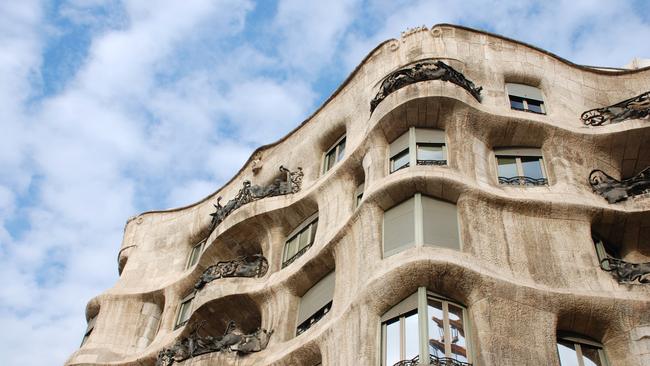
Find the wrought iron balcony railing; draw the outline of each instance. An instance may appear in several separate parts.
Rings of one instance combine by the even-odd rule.
[[[431,165],[442,166],[447,165],[447,160],[417,160],[417,165]]]
[[[632,98],[620,102],[611,106],[589,110],[584,112],[580,117],[585,125],[596,126],[600,126],[609,123],[616,123],[631,119],[639,119],[648,118],[650,115],[650,91],[648,91]]]
[[[548,185],[548,180],[545,178],[535,178],[524,176],[505,177],[499,176],[498,180],[500,184],[508,185],[523,186],[543,186]]]
[[[593,191],[604,197],[610,203],[614,203],[625,200],[630,197],[650,193],[650,167],[649,166],[633,177],[619,181],[600,170],[593,170],[589,176],[589,182],[592,187]]]
[[[480,102],[480,93],[483,87],[476,87],[474,83],[466,78],[463,74],[441,61],[423,61],[396,71],[387,76],[382,83],[379,91],[370,103],[370,112],[372,113],[381,102],[390,94],[404,87],[418,82],[432,80],[439,80],[451,82],[467,90],[476,100]]]
[[[445,357],[438,357],[430,354],[429,357],[428,363],[420,362],[418,355],[412,359],[408,360],[403,360],[396,363],[392,366],[422,366],[426,365],[431,366],[472,366],[472,364],[470,363],[459,361],[451,358]]]
[[[262,254],[257,254],[250,256],[243,256],[231,261],[221,261],[214,265],[208,266],[194,286],[195,289],[199,290],[204,287],[207,283],[217,279],[231,277],[261,277],[265,275],[268,269],[268,262]]]
[[[650,262],[642,263],[630,263],[616,258],[608,257],[601,260],[600,265],[601,269],[608,272],[612,272],[613,276],[617,279],[619,283],[633,283],[637,282],[641,284],[646,284],[650,283]]]

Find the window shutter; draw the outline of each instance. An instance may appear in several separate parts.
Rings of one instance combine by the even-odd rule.
[[[300,304],[297,324],[299,325],[323,307],[333,299],[335,280],[335,271],[332,271],[306,292],[301,299]]]
[[[384,257],[400,252],[406,248],[414,245],[415,241],[414,197],[388,210],[384,214],[383,236],[384,238]]]
[[[423,237],[425,245],[431,245],[460,250],[460,245],[458,226],[457,206],[454,204],[424,196],[422,196],[423,218]]]
[[[402,135],[391,143],[390,146],[390,157],[394,156],[398,153],[408,148],[409,146],[409,133],[408,131]]]
[[[509,95],[515,96],[523,98],[536,100],[543,101],[542,93],[541,93],[540,89],[530,86],[521,84],[511,83],[506,83],[506,87]]]

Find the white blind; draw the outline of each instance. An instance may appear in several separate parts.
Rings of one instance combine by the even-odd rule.
[[[332,271],[306,292],[301,299],[300,304],[298,318],[298,325],[300,324],[310,317],[333,299],[335,280],[335,271]]]
[[[424,196],[422,196],[423,218],[423,239],[425,245],[431,245],[460,250],[460,243],[458,229],[458,225],[457,208],[454,204]]]
[[[499,148],[495,149],[495,155],[500,156],[516,156],[520,157],[527,156],[536,156],[541,157],[543,152],[538,148],[519,147],[515,148]]]
[[[384,257],[389,256],[414,245],[415,240],[414,197],[384,212],[383,238],[384,236]]]
[[[390,144],[390,157],[392,157],[396,154],[408,148],[409,146],[409,131],[406,131],[405,133],[395,140]]]
[[[399,303],[386,312],[381,318],[381,322],[389,320],[398,316],[406,313],[410,311],[418,308],[418,294],[416,291],[415,293],[403,300]]]
[[[534,87],[522,84],[510,83],[506,83],[506,87],[509,95],[511,95],[534,100],[543,101],[542,93],[539,89]]]
[[[440,143],[445,144],[445,132],[441,130],[433,129],[415,129],[416,139],[416,143]]]

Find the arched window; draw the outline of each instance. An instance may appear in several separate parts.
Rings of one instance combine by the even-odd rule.
[[[464,307],[444,297],[429,292],[423,287],[413,294],[392,308],[381,317],[382,327],[382,366],[391,366],[406,361],[427,360],[433,364],[455,361],[455,364],[469,364],[471,357],[467,337],[468,328],[466,311]]]
[[[282,268],[284,268],[295,261],[298,258],[304,254],[313,244],[315,238],[318,222],[318,212],[306,220],[291,233],[288,237],[289,239],[285,242],[283,253]]]
[[[607,366],[608,364],[602,345],[600,343],[580,337],[569,335],[559,335],[557,342],[557,350],[561,366]]]

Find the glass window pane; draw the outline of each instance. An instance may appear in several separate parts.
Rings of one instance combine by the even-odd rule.
[[[443,149],[442,145],[426,144],[417,144],[417,160],[445,160],[444,158]]]
[[[452,304],[448,304],[451,340],[451,346],[452,358],[459,361],[467,362],[467,352],[466,337],[464,329],[464,322],[462,309]]]
[[[299,235],[299,246],[298,251],[299,251],[304,248],[310,244],[310,237],[309,226],[307,226]]]
[[[409,151],[410,150],[406,149],[392,157],[391,160],[391,172],[393,172],[405,166],[409,163]]]
[[[524,176],[537,179],[544,178],[542,171],[540,159],[539,157],[521,157],[523,172]]]
[[[297,250],[297,244],[298,242],[297,237],[293,237],[286,245],[287,249],[286,257],[283,259],[287,260],[294,256],[296,254]]]
[[[583,362],[585,366],[603,366],[603,364],[600,355],[599,348],[583,344],[580,345],[583,357]]]
[[[419,354],[419,337],[418,316],[417,311],[414,311],[405,316],[404,323],[405,321],[405,333],[404,337],[405,341],[405,359],[411,359],[415,357]]]
[[[428,299],[428,331],[429,333],[428,338],[429,353],[440,358],[445,356],[443,312],[442,308],[442,304],[439,300]]]
[[[529,99],[527,99],[528,110],[538,113],[544,113],[542,106],[543,102],[535,100]]]
[[[346,142],[345,138],[339,143],[338,148],[337,162],[338,161],[339,161],[343,158],[344,154],[345,146]]]
[[[318,221],[315,221],[311,224],[310,237],[309,243],[313,243],[315,239],[316,231],[317,231]]]
[[[563,340],[558,340],[557,347],[561,366],[579,366],[578,361],[577,355],[574,344],[570,342]]]
[[[390,366],[400,361],[400,325],[399,318],[395,318],[386,324],[386,348],[385,352],[386,358],[386,366]]]
[[[509,157],[497,156],[498,170],[498,176],[503,177],[509,178],[518,176],[516,165],[516,159],[513,157]]]
[[[520,110],[524,110],[523,98],[512,96],[511,95],[509,96],[511,108],[514,109]]]
[[[193,247],[191,252],[190,254],[190,258],[188,262],[187,268],[191,267],[196,264],[200,256],[201,251],[202,247],[202,243]]]
[[[335,161],[335,151],[333,150],[329,152],[328,152],[325,158],[325,160],[324,171],[328,171],[334,165]]]
[[[190,310],[191,300],[182,303],[179,311],[179,315],[177,324],[181,324],[185,322],[189,319],[190,314]]]

